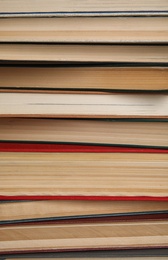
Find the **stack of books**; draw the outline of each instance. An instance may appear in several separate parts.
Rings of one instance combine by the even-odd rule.
[[[19,257],[94,258],[130,256],[136,258],[143,255],[156,257],[168,255],[166,249],[168,245],[168,93],[168,3],[164,0],[128,1],[129,0],[111,1],[92,0],[83,2],[75,0],[0,0],[0,200],[0,254],[6,259]]]

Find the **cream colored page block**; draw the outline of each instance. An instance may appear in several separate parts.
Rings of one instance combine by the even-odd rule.
[[[143,68],[129,67],[87,67],[63,68],[59,67],[55,68],[51,68],[45,67],[46,68],[30,67],[25,68],[23,67],[0,67],[0,87],[5,89],[10,87],[17,88],[32,88],[36,89],[40,91],[40,88],[65,89],[105,89],[109,89],[111,90],[116,89],[151,90],[168,90],[168,68],[166,67],[151,68],[147,67]]]
[[[0,185],[1,195],[65,195],[120,196],[157,196],[159,197],[168,196],[168,178],[167,174],[168,164],[168,154],[136,154],[100,153],[96,154],[92,153],[38,153],[0,153]]]
[[[25,251],[46,250],[50,250],[54,249],[55,251],[63,249],[69,250],[72,249],[98,249],[102,248],[111,249],[116,248],[120,249],[130,246],[128,247],[135,248],[146,248],[148,245],[148,248],[152,247],[167,247],[168,243],[168,236],[161,236],[151,237],[141,236],[143,237],[138,237],[128,238],[130,237],[114,238],[109,237],[107,238],[91,238],[91,240],[90,239],[86,238],[82,239],[77,238],[65,239],[60,239],[62,240],[56,239],[38,240],[34,240],[28,241],[30,240],[22,241],[24,240],[19,240],[15,242],[6,241],[4,242],[0,242],[0,251],[4,252],[7,251],[14,252],[18,250],[19,251]],[[91,244],[91,241],[93,243],[95,244]]]
[[[30,61],[54,61],[63,62],[67,61],[82,62],[127,62],[168,62],[168,46],[129,46],[119,45],[121,46],[113,45],[106,45],[102,46],[96,45],[77,45],[50,45],[50,46],[42,44],[37,45],[21,44],[6,44],[0,46],[0,60],[8,60],[21,61],[25,60]]]
[[[1,251],[5,251],[30,250],[51,249],[96,248],[108,248],[141,247],[168,246],[168,239],[167,228],[168,226],[166,221],[158,221],[160,222],[150,221],[152,222],[138,223],[133,223],[129,222],[125,223],[92,224],[85,224],[57,225],[33,225],[33,227],[29,226],[9,227],[2,227],[0,233],[1,234],[0,249]]]
[[[7,220],[12,220],[23,219],[52,217],[67,216],[75,216],[95,214],[112,214],[119,213],[138,212],[161,211],[168,210],[168,202],[138,201],[95,201],[67,201],[64,200],[60,201],[39,201],[8,203],[0,203],[0,221]]]
[[[123,116],[130,117],[128,116],[153,117],[157,117],[161,116],[166,117],[168,116],[168,96],[164,95],[154,95],[143,94],[139,95],[129,94],[100,95],[79,94],[72,95],[72,94],[37,94],[9,93],[0,93],[0,112],[1,116],[17,115],[20,116],[28,115],[33,116],[49,116],[47,115],[56,116],[63,116],[67,117],[78,116],[85,116],[83,117],[92,116]]]
[[[9,41],[14,42],[26,41],[35,42],[101,42],[113,42],[111,43],[120,42],[168,42],[168,19],[163,17],[153,18],[152,17],[148,18],[104,18],[103,17],[99,18],[78,18],[80,17],[74,18],[70,17],[68,18],[59,18],[53,19],[41,18],[35,19],[31,18],[27,19],[23,18],[21,20],[15,19],[0,19],[0,41],[7,42]]]
[[[141,33],[142,32],[152,32],[150,33],[157,32],[155,33],[164,32],[168,32],[168,17],[145,17],[141,18],[135,17],[125,17],[127,18],[119,17],[121,18],[109,17],[108,18],[102,17],[85,18],[79,17],[69,17],[67,18],[28,18],[30,19],[25,18],[17,19],[19,18],[7,19],[2,18],[0,21],[0,32],[28,32],[30,33],[37,30],[37,31],[45,33],[50,32],[62,32],[73,31],[85,33],[86,31],[95,32],[121,32],[123,33],[124,31],[129,32],[129,31],[134,33],[137,32]]]
[[[115,144],[124,144],[160,146],[168,146],[168,126],[167,122],[120,122],[112,121],[112,122],[92,120],[62,120],[56,119],[52,120],[44,119],[28,119],[19,118],[21,119],[11,118],[0,118],[0,140],[11,140],[34,141],[64,142],[98,143]]]
[[[139,3],[135,0],[131,1],[127,0],[116,0],[118,1],[104,0],[103,2],[100,0],[94,0],[90,1],[88,0],[83,2],[76,0],[41,0],[39,5],[39,0],[29,0],[29,3],[25,0],[20,1],[18,0],[6,0],[0,2],[0,6],[1,12],[58,12],[90,12],[117,11],[167,11],[168,5],[167,0],[141,0]]]

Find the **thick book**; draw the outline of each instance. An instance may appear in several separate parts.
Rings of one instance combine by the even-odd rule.
[[[168,67],[134,67],[129,66],[125,67],[115,66],[98,66],[92,65],[84,66],[80,65],[76,66],[73,65],[69,66],[55,66],[50,67],[44,66],[43,67],[37,66],[32,66],[26,67],[22,66],[8,67],[10,66],[0,67],[0,92],[5,91],[30,91],[34,90],[38,91],[61,90],[79,90],[96,91],[100,90],[107,91],[136,91],[168,91]]]
[[[44,150],[54,151],[55,146],[55,152],[57,147],[62,144],[60,148],[68,150],[67,144],[83,144],[82,149],[88,149],[87,145],[105,145],[112,146],[116,145],[120,146],[158,148],[168,148],[168,141],[167,137],[168,131],[168,122],[161,120],[157,121],[147,120],[125,120],[117,119],[113,120],[93,119],[87,120],[89,119],[46,119],[14,118],[0,118],[0,150],[4,149],[9,150],[24,149],[25,151],[29,149],[35,149],[35,142],[36,144],[36,149],[40,148]],[[102,151],[110,151],[110,147],[101,147]],[[69,145],[69,150],[78,149]],[[101,148],[93,147],[95,151]]]
[[[124,93],[79,93],[72,92],[68,93],[52,93],[48,94],[44,93],[0,93],[0,117],[39,117],[80,118],[150,118],[155,118],[164,119],[168,118],[168,96],[165,94],[160,94],[156,95],[155,93],[147,94],[140,93],[140,94],[132,93],[134,94]]]
[[[67,17],[65,18],[31,18],[27,19],[27,18],[0,19],[0,42],[38,42],[67,43],[136,43],[160,43],[162,44],[168,42],[168,17],[129,17],[125,18],[121,17],[120,18],[110,17],[96,17],[92,18],[84,17]]]
[[[110,221],[106,222],[100,221],[88,223],[55,224],[37,224],[7,225],[0,228],[0,254],[7,253],[37,252],[64,251],[71,251],[105,249],[107,250],[112,249],[114,250],[119,249],[161,248],[166,248],[168,245],[168,220],[149,220],[145,220],[141,221],[125,221],[117,222]]]
[[[58,221],[62,220],[70,221],[92,219],[107,219],[111,218],[111,220],[135,219],[137,220],[142,218],[147,219],[159,217],[163,219],[163,217],[167,218],[168,212],[168,202],[154,201],[100,201],[78,200],[58,200],[52,201],[50,200],[46,201],[6,201],[0,203],[0,225],[5,224],[17,223],[44,222]]]
[[[168,10],[168,4],[166,0],[141,0],[141,2],[137,2],[136,0],[130,2],[129,0],[119,0],[115,1],[105,0],[103,2],[100,0],[85,1],[83,2],[76,0],[55,0],[57,1],[49,0],[6,0],[0,2],[0,12],[1,16],[57,16],[72,15],[85,16],[92,15],[90,16],[97,15],[105,16],[122,15],[136,15],[134,14],[143,15],[163,15],[167,14]]]
[[[39,62],[52,63],[52,62],[61,64],[68,63],[82,62],[84,63],[88,62],[92,63],[94,62],[101,63],[99,62],[118,63],[135,63],[168,64],[168,45],[127,45],[119,44],[121,45],[96,44],[98,45],[92,44],[42,44],[10,43],[12,44],[6,43],[8,44],[1,44],[0,49],[0,63],[9,62]]]
[[[89,199],[100,200],[104,199],[119,200],[168,200],[168,194],[167,185],[168,179],[167,175],[168,163],[168,153],[96,153],[92,152],[88,153],[84,152],[64,153],[57,152],[53,153],[27,152],[0,152],[0,198],[3,199],[62,199]]]

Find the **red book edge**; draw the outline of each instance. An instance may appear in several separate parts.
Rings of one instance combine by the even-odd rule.
[[[91,153],[168,153],[168,149],[160,148],[151,148],[131,147],[112,146],[104,145],[97,145],[73,144],[43,143],[31,143],[11,142],[0,142],[0,152],[48,152],[52,153],[57,152],[64,152],[68,153],[77,152],[86,153],[84,152]]]
[[[108,201],[106,200],[113,201],[168,201],[168,197],[162,197],[152,196],[154,197],[146,196],[77,196],[79,195],[75,196],[68,195],[70,196],[65,195],[59,196],[60,195],[55,196],[49,195],[20,195],[12,196],[14,195],[8,196],[0,195],[0,200],[41,200],[94,200],[98,201],[101,200]]]

